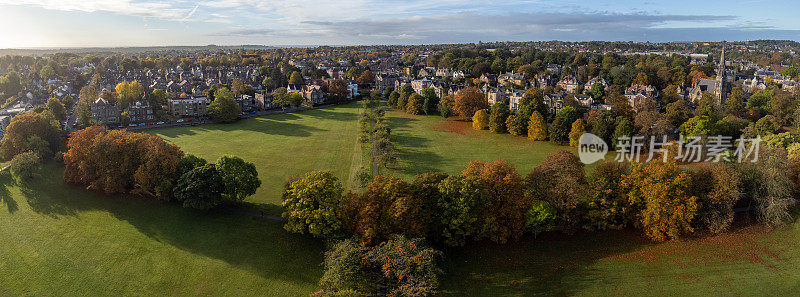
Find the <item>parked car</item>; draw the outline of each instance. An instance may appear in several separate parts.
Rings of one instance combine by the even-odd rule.
[[[160,121],[155,124],[159,125],[163,125],[166,123],[162,121]]]
[[[182,123],[185,121],[183,119],[179,119],[178,121],[177,119],[177,123]]]
[[[145,123],[141,123],[137,125],[141,127],[143,126],[147,126],[146,125]]]
[[[127,126],[131,127],[135,127],[138,125],[134,124],[130,124]]]

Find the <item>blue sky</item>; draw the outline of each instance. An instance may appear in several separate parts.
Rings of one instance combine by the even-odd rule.
[[[562,40],[575,41],[593,40],[674,41],[705,41],[759,39],[783,39],[800,40],[800,1],[762,1],[756,0],[696,1],[563,1],[527,0],[502,2],[478,0],[410,0],[270,1],[242,0],[225,1],[149,0],[0,0],[0,48],[19,47],[142,46],[167,45],[237,45],[244,44],[279,45],[419,44],[488,41]]]

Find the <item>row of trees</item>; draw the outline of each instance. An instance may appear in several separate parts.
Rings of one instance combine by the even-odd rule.
[[[252,195],[260,185],[255,166],[237,157],[221,157],[216,164],[209,164],[204,160],[191,155],[185,155],[178,146],[165,142],[162,138],[144,133],[136,133],[123,130],[107,130],[97,125],[75,132],[69,139],[68,150],[62,158],[65,164],[64,181],[71,183],[85,185],[88,189],[102,191],[107,194],[116,194],[127,193],[167,200],[174,199],[183,203],[185,207],[204,209],[212,208],[226,201],[241,201],[247,196]]]
[[[561,151],[547,158],[526,176],[522,176],[507,162],[471,162],[460,175],[428,173],[417,176],[410,182],[397,178],[379,176],[360,194],[351,193],[344,195],[341,184],[330,172],[314,172],[286,184],[283,203],[287,230],[327,238],[350,234],[357,236],[364,244],[377,244],[397,234],[413,237],[424,237],[450,245],[462,245],[470,241],[486,239],[501,243],[519,238],[525,231],[535,233],[552,229],[571,230],[580,228],[599,230],[635,227],[654,240],[660,241],[692,234],[698,229],[716,233],[726,230],[732,220],[734,205],[753,205],[761,221],[776,224],[788,218],[788,210],[794,189],[793,176],[797,176],[797,169],[790,164],[783,149],[764,150],[757,163],[728,164],[716,163],[695,171],[682,170],[675,162],[622,163],[608,162],[600,164],[591,176],[585,176],[583,165],[573,153]]]

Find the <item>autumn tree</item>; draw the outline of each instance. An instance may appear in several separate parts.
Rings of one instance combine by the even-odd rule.
[[[291,73],[288,83],[294,85],[301,85],[305,84],[304,80],[302,76],[299,71],[295,71]]]
[[[476,88],[472,87],[469,87],[458,91],[455,97],[453,110],[461,116],[464,117],[468,117],[474,115],[478,110],[487,109],[489,106],[484,94]]]
[[[693,195],[698,196],[698,219],[702,223],[703,227],[712,233],[717,234],[721,233],[728,229],[734,218],[734,207],[742,195],[740,175],[732,165],[720,162],[704,165],[692,174],[692,187]]]
[[[374,76],[371,71],[367,69],[359,75],[356,81],[359,86],[364,88],[368,87],[374,83]]]
[[[405,234],[411,236],[424,236],[425,222],[418,220],[418,216],[422,212],[424,203],[413,195],[413,190],[410,184],[399,178],[393,178],[378,176],[368,186],[362,195],[355,194],[348,195],[345,208],[346,227],[354,234],[358,235],[362,242],[368,244],[375,244],[388,238],[393,234]]]
[[[47,142],[51,152],[59,151],[63,144],[63,139],[60,130],[60,126],[54,118],[46,113],[37,113],[33,112],[19,115],[13,118],[7,128],[2,140],[0,140],[0,149],[5,160],[10,160],[16,155],[24,152],[28,150],[26,145],[30,137],[34,135]]]
[[[522,178],[517,172],[515,168],[507,162],[503,161],[487,162],[471,161],[462,173],[465,178],[475,177],[483,182],[487,189],[488,207],[482,217],[484,230],[489,239],[499,243],[504,243],[509,240],[519,238],[525,229],[525,213],[531,206],[529,198],[523,195]]]
[[[542,141],[546,140],[547,136],[547,132],[546,125],[544,119],[540,113],[536,111],[534,111],[529,119],[528,124],[528,139],[535,141]]]
[[[310,234],[316,237],[324,238],[334,236],[342,229],[342,223],[340,219],[343,196],[343,188],[341,182],[329,171],[308,172],[302,179],[288,181],[284,190],[282,204],[285,210],[282,215],[288,222],[283,226],[286,231],[303,234]]]
[[[135,81],[130,82],[124,81],[117,84],[116,89],[117,97],[120,108],[124,109],[131,105],[142,98],[143,92],[143,86],[139,82]]]
[[[414,93],[409,96],[407,104],[405,109],[407,113],[414,115],[419,115],[423,113],[424,111],[424,98],[418,94]]]
[[[241,109],[235,100],[232,93],[226,88],[220,88],[215,93],[215,98],[208,108],[208,112],[215,121],[226,122],[232,122],[236,120],[241,113]]]
[[[584,171],[584,166],[575,154],[565,150],[561,150],[546,158],[526,176],[525,196],[532,201],[545,201],[557,209],[559,225],[565,228],[575,228],[578,223],[577,209],[588,187]]]
[[[482,109],[477,111],[476,111],[473,117],[472,118],[472,125],[474,129],[479,130],[483,130],[488,129],[489,125],[489,117],[486,111],[487,110]]]
[[[558,143],[565,143],[569,141],[569,134],[571,130],[571,126],[578,118],[578,112],[573,108],[568,106],[563,108],[557,113],[555,118],[548,129],[548,134],[550,141]]]
[[[585,219],[587,220],[585,228],[596,230],[618,230],[630,225],[636,217],[638,209],[631,208],[627,198],[627,189],[622,186],[622,180],[626,177],[630,170],[627,163],[610,160],[600,162],[596,167],[594,171],[589,177],[589,186],[587,198]]]
[[[487,236],[483,226],[482,216],[489,206],[489,191],[485,183],[476,177],[456,176],[450,176],[441,181],[438,188],[441,194],[436,203],[436,210],[431,218],[435,227],[433,237],[451,246],[460,246],[471,240],[478,240]]]
[[[585,133],[586,133],[586,129],[584,123],[582,119],[577,119],[572,123],[571,130],[569,134],[569,145],[577,148],[580,137]]]
[[[699,207],[697,203],[697,197],[692,195],[691,188],[691,175],[679,168],[675,162],[665,162],[656,161],[645,163],[634,162],[631,166],[631,172],[623,181],[622,185],[628,189],[628,200],[632,207],[641,209],[638,219],[638,225],[650,239],[661,241],[675,239],[694,232],[693,221],[697,214]]]

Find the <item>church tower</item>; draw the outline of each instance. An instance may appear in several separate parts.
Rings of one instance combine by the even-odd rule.
[[[716,74],[715,89],[715,97],[717,105],[720,106],[725,103],[726,98],[727,94],[726,83],[725,53],[725,46],[726,42],[723,40],[721,53],[720,60],[717,66]]]

